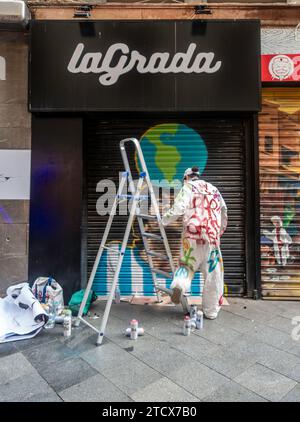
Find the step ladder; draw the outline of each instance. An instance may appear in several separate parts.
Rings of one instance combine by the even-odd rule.
[[[98,333],[97,345],[101,345],[104,335],[111,307],[114,297],[125,252],[133,223],[137,219],[145,250],[152,275],[153,282],[158,301],[161,302],[160,291],[170,295],[173,291],[159,284],[157,275],[159,275],[172,280],[175,269],[171,252],[163,224],[162,223],[158,204],[149,175],[139,141],[135,138],[127,138],[119,142],[120,146],[121,154],[125,169],[122,175],[117,194],[112,207],[111,211],[102,239],[88,282],[75,325],[78,326],[81,321]],[[91,324],[83,318],[83,312],[87,299],[92,287],[96,273],[102,254],[104,250],[110,250],[118,255],[117,265],[116,266],[112,283],[101,324],[99,331]],[[120,250],[110,247],[106,245],[107,240],[118,205],[128,199],[132,200],[132,205],[130,211],[129,216]],[[127,154],[126,147],[129,143],[133,143],[137,153],[142,172],[139,175],[137,186],[135,187],[131,172]],[[150,203],[153,207],[154,215],[140,213],[140,204],[144,199],[150,200]],[[162,253],[151,250],[148,239],[153,239],[162,242],[166,252]],[[147,232],[144,223],[145,220],[152,220],[157,222],[159,234]],[[153,258],[169,262],[171,272],[164,271],[154,266]],[[184,294],[181,300],[184,312],[187,313],[189,309],[187,298]],[[130,195],[122,194],[127,181]],[[148,194],[143,196],[142,191],[148,187]]]

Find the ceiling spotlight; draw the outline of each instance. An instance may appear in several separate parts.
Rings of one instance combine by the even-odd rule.
[[[89,18],[91,15],[92,6],[88,5],[84,5],[79,7],[74,10],[74,17],[79,18]]]
[[[209,9],[207,5],[196,5],[194,8],[195,15],[196,14],[210,14],[212,13],[210,9]]]

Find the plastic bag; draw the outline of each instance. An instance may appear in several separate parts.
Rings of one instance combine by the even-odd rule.
[[[59,283],[51,277],[38,277],[35,281],[32,287],[32,291],[35,296],[39,301],[41,303],[47,304],[50,299],[53,300],[57,315],[60,314],[64,308],[63,290]]]
[[[77,316],[79,311],[80,306],[84,296],[85,291],[84,289],[74,293],[71,298],[68,305],[70,310],[71,310],[73,316]],[[91,303],[95,301],[97,298],[97,296],[94,291],[91,290],[88,296],[88,298],[85,306],[83,311],[83,315],[86,315],[90,307]]]

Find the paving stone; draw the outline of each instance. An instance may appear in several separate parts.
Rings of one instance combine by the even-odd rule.
[[[163,320],[162,321],[153,319],[150,326],[150,324],[144,327],[145,331],[152,336],[160,340],[164,340],[169,342],[174,340],[173,339],[175,338],[182,337],[182,325],[180,326],[171,323],[167,321]]]
[[[107,379],[99,374],[86,380],[67,389],[60,392],[60,396],[64,401],[69,402],[128,402],[132,401],[128,396],[121,391]]]
[[[210,354],[216,352],[220,346],[205,338],[198,335],[193,334],[189,336],[183,336],[183,335],[175,337],[173,341],[168,343],[178,350],[183,352],[187,355],[197,360],[201,358],[201,356]]]
[[[223,311],[223,308],[222,310],[215,321],[219,324],[228,327],[237,331],[241,333],[244,333],[252,329],[254,324],[254,321],[253,321],[241,316],[232,314],[233,313]]]
[[[157,381],[139,390],[130,396],[132,399],[137,402],[197,402],[200,400],[198,398],[189,393],[185,390],[166,378],[162,378]]]
[[[64,338],[63,336],[59,339],[61,343],[80,354],[88,350],[96,348],[97,334],[92,330],[88,328],[80,326],[81,327],[76,327],[72,328],[72,334],[70,338]]]
[[[0,346],[0,358],[1,358],[8,355],[12,355],[13,353],[17,353],[19,350],[16,348],[15,343],[16,342],[7,342],[5,343],[1,343]]]
[[[285,332],[289,334],[291,334],[293,327],[291,318],[287,318],[279,315],[271,319],[272,320],[267,321],[266,325],[270,326],[271,327]]]
[[[41,376],[36,373],[31,373],[24,376],[19,377],[5,384],[0,384],[0,401],[4,402],[39,401],[59,401],[59,399],[55,393],[43,379]]]
[[[35,373],[36,371],[26,358],[20,353],[14,353],[10,355],[1,358],[0,371],[0,384],[4,384],[17,378],[27,375],[31,373]]]
[[[41,402],[62,402],[62,400],[54,391],[49,389],[50,390],[43,392],[45,393],[37,393],[25,398],[24,399],[25,402],[34,402],[32,403]]]
[[[203,355],[198,358],[199,361],[207,366],[212,369],[230,378],[233,378],[243,372],[254,363],[252,359],[246,359],[237,352],[234,352],[223,346],[219,346],[219,348],[214,352],[208,355]]]
[[[285,305],[283,309],[282,307],[278,312],[278,314],[286,318],[292,319],[293,317],[298,316],[300,315],[300,302],[298,301],[294,301],[292,302],[280,302],[281,306]]]
[[[33,339],[0,345],[0,400],[29,401],[58,401],[62,399],[68,401],[135,401],[154,400],[179,401],[183,400],[236,401],[280,400],[292,401],[299,396],[300,341],[293,340],[288,329],[289,319],[299,313],[299,302],[254,301],[242,298],[229,298],[230,306],[224,306],[216,320],[205,320],[203,331],[196,330],[189,336],[183,336],[182,331],[183,312],[180,306],[169,307],[122,304],[113,306],[102,347],[95,347],[96,334],[84,325],[73,329],[71,338],[65,340],[61,324],[51,330],[44,330]],[[132,341],[124,335],[129,322],[135,316],[147,332],[136,341]],[[29,361],[23,365],[20,372],[16,367],[10,369],[16,356],[20,355],[20,350]],[[105,301],[98,306],[93,306],[90,311],[99,313],[104,310]],[[100,320],[88,320],[99,329]],[[6,365],[5,357],[14,358]],[[46,380],[58,390],[58,395]],[[253,388],[249,388],[246,382],[253,383]],[[244,381],[240,383],[235,382],[240,377]],[[4,381],[1,385],[1,370]],[[11,379],[8,383],[8,372]]]
[[[133,359],[129,359],[125,364],[116,364],[115,366],[101,370],[101,374],[103,375],[108,379],[120,389],[128,395],[130,395],[142,388],[155,381],[163,377],[162,375],[145,364],[132,356],[128,355]]]
[[[40,345],[49,343],[54,341],[58,339],[62,334],[62,327],[57,325],[52,329],[48,330],[46,329],[42,329],[39,334],[38,334],[34,337],[30,339],[19,341],[14,342],[16,348],[20,351],[27,350],[35,347],[39,347]]]
[[[300,384],[297,384],[288,394],[281,399],[281,402],[300,402]]]
[[[228,352],[238,355],[242,359],[250,363],[256,363],[259,358],[269,357],[274,352],[275,348],[272,346],[262,342],[253,337],[247,333],[240,338],[230,346],[228,348]]]
[[[257,359],[257,362],[281,374],[300,382],[300,358],[290,353],[280,350],[274,349],[271,353],[267,355],[261,356]]]
[[[219,387],[224,384],[229,384],[229,379],[220,374],[204,365],[200,363],[196,362],[191,362],[190,365],[185,365],[178,369],[169,373],[167,377],[174,382],[195,396],[201,399],[211,394]]]
[[[289,334],[286,333],[276,329],[263,324],[256,324],[253,330],[249,331],[248,334],[253,338],[259,341],[261,341],[274,347],[277,348],[285,347],[284,345],[288,342],[290,342],[291,338]]]
[[[204,338],[216,344],[225,346],[232,343],[234,341],[242,334],[228,327],[223,326],[217,323],[216,320],[210,320],[204,319],[204,325],[202,330],[194,330],[194,334]]]
[[[61,361],[42,367],[39,372],[39,373],[56,392],[63,390],[81,382],[88,378],[97,374],[97,371],[90,366],[87,362],[80,358],[73,358]]]
[[[278,401],[282,399],[288,392],[294,388],[297,383],[294,381],[260,364],[256,364],[249,368],[243,373],[236,377],[234,380],[259,395],[271,401]]]
[[[135,355],[142,361],[149,366],[165,375],[167,375],[169,372],[181,367],[183,365],[187,365],[192,363],[193,359],[185,354],[171,347],[163,342],[159,342],[161,343],[157,343],[143,352],[136,351]]]
[[[161,345],[161,347],[169,347],[178,351],[182,352],[189,357],[197,360],[200,356],[208,354],[218,350],[219,346],[202,337],[193,334],[189,336],[183,336],[182,333],[176,332],[176,335],[168,337],[167,339],[160,340],[149,335],[141,337],[138,341],[134,343],[134,349],[132,354],[136,355],[136,354],[145,352],[149,351],[153,347]]]
[[[267,401],[262,397],[247,389],[233,381],[229,383],[222,386],[215,391],[210,395],[204,398],[202,401],[209,402],[263,402]]]
[[[295,380],[299,382],[300,382],[300,364],[297,364],[296,366],[292,368],[288,371],[287,371],[285,375],[290,377],[290,378]]]
[[[287,351],[300,357],[300,340],[296,341],[294,339],[291,343],[289,348],[287,348]]]
[[[25,356],[37,370],[39,370],[48,365],[52,363],[57,363],[62,361],[62,360],[71,358],[77,356],[76,352],[72,350],[58,341],[52,341],[52,342],[40,345],[40,346],[24,350],[23,353]]]
[[[82,358],[98,371],[101,372],[117,366],[127,365],[127,363],[136,359],[133,356],[119,346],[112,343],[107,343],[95,348],[81,354]]]
[[[261,323],[268,321],[276,316],[276,312],[275,311],[271,312],[268,312],[251,305],[251,301],[248,300],[244,305],[239,303],[237,304],[230,304],[226,310],[225,311],[245,318],[248,319]]]

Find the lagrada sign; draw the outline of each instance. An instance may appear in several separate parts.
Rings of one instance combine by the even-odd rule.
[[[178,52],[172,58],[169,52],[155,52],[149,57],[144,56],[136,50],[131,51],[127,44],[121,43],[116,43],[110,46],[104,54],[101,52],[85,52],[85,44],[79,43],[75,49],[68,66],[68,71],[72,73],[89,73],[100,74],[99,79],[100,84],[105,85],[112,85],[116,83],[120,77],[135,68],[140,74],[173,73],[197,73],[207,73],[209,74],[217,72],[220,68],[222,63],[220,60],[216,61],[214,52],[200,52],[195,54],[197,47],[197,43],[190,43],[186,52]],[[112,65],[113,60],[119,55],[117,64]]]
[[[71,112],[102,111],[180,112],[191,111],[259,111],[260,105],[260,23],[254,20],[223,20],[195,21],[191,20],[87,21],[52,21],[32,20],[30,26],[30,89],[29,106],[31,111],[67,111]]]

